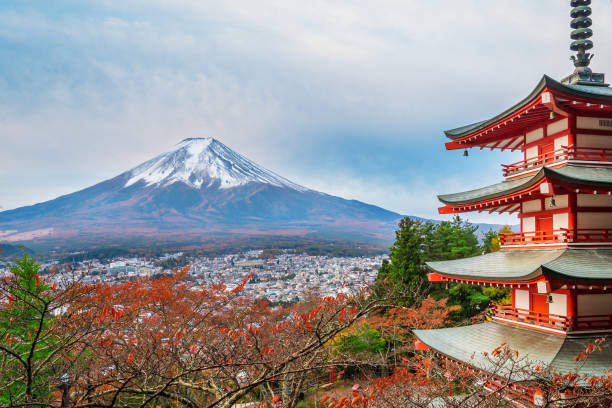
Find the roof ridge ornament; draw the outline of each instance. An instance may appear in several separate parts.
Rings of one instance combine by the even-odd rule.
[[[572,19],[570,25],[572,29],[570,37],[572,41],[569,48],[577,53],[569,58],[574,62],[575,70],[573,74],[562,80],[562,83],[569,85],[585,85],[606,86],[604,74],[598,73],[593,73],[589,66],[594,54],[587,52],[593,48],[593,42],[590,38],[593,36],[591,15],[592,15],[591,0],[571,0],[570,4],[572,8],[570,15]]]

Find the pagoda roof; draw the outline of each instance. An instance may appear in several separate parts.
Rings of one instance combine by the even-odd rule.
[[[546,88],[559,91],[569,95],[588,98],[594,98],[612,102],[612,88],[608,87],[588,85],[567,85],[557,81],[546,75],[545,74],[536,87],[528,96],[512,107],[490,119],[445,131],[445,135],[451,139],[458,139],[466,136],[476,131],[481,130],[494,123],[499,121],[526,106]]]
[[[529,95],[512,107],[489,119],[449,130],[443,132],[452,141],[447,144],[447,149],[453,149],[476,146],[506,149],[518,149],[521,145],[516,137],[516,133],[540,123],[545,124],[548,119],[550,111],[554,110],[565,116],[570,113],[575,114],[581,112],[589,114],[597,114],[608,117],[612,111],[612,88],[605,86],[570,84],[564,84],[544,75],[537,85]],[[546,102],[540,97],[544,92],[551,92],[554,96],[551,101]],[[491,138],[494,133],[501,133],[500,137],[508,142],[494,143],[495,137]]]
[[[509,180],[489,186],[469,191],[438,196],[439,200],[448,205],[452,205],[471,204],[504,196],[526,190],[536,185],[545,178],[571,184],[602,187],[612,187],[612,167],[602,167],[575,165],[566,165],[562,167],[556,168],[543,167],[537,174],[517,179]]]
[[[527,381],[535,378],[518,374],[510,375],[506,366],[496,370],[495,361],[483,354],[491,352],[505,343],[513,350],[519,352],[519,358],[525,358],[523,367],[539,365],[546,367],[552,367],[556,372],[565,373],[576,370],[580,375],[601,376],[606,374],[612,364],[612,345],[609,340],[602,344],[602,352],[596,351],[590,355],[587,360],[578,364],[575,359],[590,343],[594,343],[596,339],[609,336],[598,335],[594,336],[563,336],[514,326],[496,322],[489,322],[481,324],[461,327],[430,330],[414,330],[415,335],[424,343],[431,348],[457,361],[466,363],[478,369],[518,381]]]
[[[427,266],[436,273],[445,277],[459,280],[489,282],[532,282],[544,276],[576,282],[595,282],[599,283],[612,281],[612,249],[582,249],[566,248],[562,249],[503,250],[479,256],[455,260],[435,262],[428,262]],[[441,280],[435,276],[430,276],[430,280]]]

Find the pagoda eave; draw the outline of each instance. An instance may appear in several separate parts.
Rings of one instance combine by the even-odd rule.
[[[604,290],[612,289],[612,270],[609,266],[612,261],[612,248],[569,248],[553,249],[541,249],[503,250],[474,257],[448,261],[428,262],[427,266],[432,272],[427,277],[433,282],[456,282],[476,284],[491,286],[523,286],[536,285],[540,282],[548,282],[555,287],[561,287],[565,285],[582,285],[588,288],[600,288]]]
[[[484,211],[502,213],[512,213],[519,212],[521,208],[521,202],[526,199],[533,199],[562,194],[573,193],[604,195],[612,195],[612,167],[600,167],[582,166],[569,164],[560,168],[543,167],[535,174],[518,179],[509,180],[479,189],[465,192],[438,196],[439,200],[445,205],[437,209],[440,214],[454,214],[477,211]]]
[[[542,276],[535,279],[527,280],[517,280],[511,281],[470,278],[455,277],[434,272],[428,274],[428,280],[433,283],[442,283],[446,282],[453,283],[462,283],[482,286],[497,287],[518,288],[527,287],[533,285],[537,285],[538,282],[547,282],[546,277]]]
[[[578,116],[595,117],[599,116],[608,117],[612,114],[612,89],[605,87],[588,87],[577,85],[564,85],[545,75],[538,85],[525,99],[506,111],[488,120],[445,132],[446,136],[452,140],[445,144],[447,150],[451,150],[477,147],[515,151],[524,147],[525,143],[524,135],[528,132],[544,125],[549,125],[562,119]]]
[[[452,359],[489,373],[515,381],[528,381],[537,379],[529,374],[530,370],[512,370],[504,364],[496,365],[495,361],[487,357],[493,350],[505,344],[511,349],[519,353],[519,357],[528,357],[523,364],[547,367],[551,366],[562,372],[569,372],[577,369],[581,375],[599,376],[607,374],[609,361],[612,357],[612,345],[607,342],[603,343],[601,352],[592,354],[581,367],[577,367],[576,356],[602,335],[588,335],[578,336],[549,333],[494,321],[470,326],[430,330],[414,330],[415,334],[419,340],[432,349]]]

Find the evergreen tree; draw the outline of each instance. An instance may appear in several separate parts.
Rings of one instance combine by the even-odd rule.
[[[481,253],[482,251],[475,233],[478,228],[470,223],[462,220],[459,216],[455,216],[452,221],[444,221],[436,226],[431,237],[431,248],[427,261],[436,261],[460,259],[477,255]]]
[[[457,216],[450,221],[443,221],[438,224],[405,218],[400,222],[396,235],[396,240],[390,249],[389,260],[385,260],[380,268],[377,283],[377,292],[391,290],[402,294],[404,304],[413,305],[429,294],[437,299],[448,298],[449,306],[458,306],[462,307],[451,315],[456,319],[463,319],[477,314],[486,309],[491,300],[502,302],[507,301],[507,292],[500,290],[483,292],[483,288],[475,285],[458,284],[442,285],[438,284],[432,285],[427,281],[427,274],[431,272],[425,262],[452,260],[480,255],[486,248],[487,240],[484,249],[479,243],[476,233],[477,227]],[[490,244],[497,234],[488,234]]]
[[[396,239],[389,252],[389,261],[384,260],[378,274],[377,285],[379,290],[385,290],[383,286],[388,286],[401,293],[405,297],[407,304],[413,304],[417,297],[419,288],[426,284],[427,269],[424,263],[431,259],[432,241],[432,235],[435,228],[433,223],[404,217],[400,222],[396,234]]]
[[[47,358],[51,351],[53,339],[46,337],[41,339],[41,335],[48,328],[52,318],[49,308],[49,298],[44,294],[51,288],[41,281],[38,275],[39,265],[23,251],[23,257],[16,260],[15,265],[9,268],[12,277],[5,280],[0,288],[2,295],[8,303],[0,307],[0,335],[4,343],[0,347],[4,361],[2,376],[4,381],[12,382],[11,386],[4,388],[0,394],[0,403],[15,402],[15,396],[22,396],[16,399],[26,403],[47,400],[50,394],[48,387],[42,386],[44,382],[43,378],[52,375],[44,369],[36,370],[34,362]]]

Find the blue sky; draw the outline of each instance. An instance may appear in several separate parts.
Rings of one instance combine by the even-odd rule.
[[[501,181],[500,164],[518,161],[520,153],[473,151],[466,160],[460,151],[445,152],[443,130],[485,119],[509,107],[529,93],[544,73],[559,79],[571,72],[569,41],[569,1],[551,0],[445,0],[313,1],[275,0],[241,1],[173,0],[19,1],[0,1],[0,206],[7,209],[51,199],[114,176],[162,152],[184,138],[212,136],[260,164],[300,184],[332,194],[376,204],[401,213],[438,218],[436,194],[455,192]],[[594,0],[594,70],[612,75],[612,4],[606,0]],[[469,214],[473,221],[513,222],[513,218]]]

